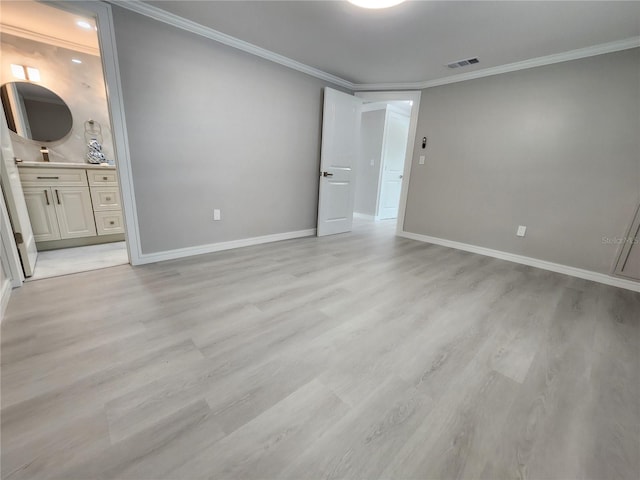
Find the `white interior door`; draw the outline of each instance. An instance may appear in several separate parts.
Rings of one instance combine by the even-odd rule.
[[[352,227],[355,184],[354,168],[357,161],[361,109],[362,99],[325,87],[323,116],[319,198],[317,232],[318,236],[328,235],[350,231]]]
[[[37,249],[24,197],[19,174],[16,164],[9,131],[3,109],[0,108],[1,119],[0,124],[1,141],[0,176],[0,181],[8,210],[14,234],[19,241],[16,242],[25,276],[29,277],[33,275],[37,258]]]
[[[397,218],[402,188],[403,173],[408,140],[410,117],[388,109],[387,114],[383,144],[383,152],[381,164],[381,177],[377,219],[388,219]]]

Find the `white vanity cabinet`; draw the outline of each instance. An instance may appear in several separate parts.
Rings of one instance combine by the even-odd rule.
[[[121,200],[116,173],[115,171],[107,171],[87,170],[88,180],[90,188],[97,231],[97,235],[106,235],[124,233],[124,227],[121,204]]]
[[[54,166],[21,166],[20,173],[24,194],[36,242],[45,242],[124,233],[120,196],[115,169],[96,167],[75,168],[71,166]]]
[[[23,187],[24,196],[34,236],[36,242],[58,240],[61,238],[55,208],[52,203],[52,193],[50,187]]]
[[[21,171],[21,180],[36,242],[96,236],[96,228],[90,194],[85,171],[81,169],[67,169],[33,168],[25,172]]]

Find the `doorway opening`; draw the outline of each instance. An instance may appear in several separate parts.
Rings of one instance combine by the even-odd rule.
[[[409,138],[409,126],[413,101],[405,101],[373,102],[363,105],[361,116],[360,141],[358,161],[356,171],[354,217],[377,221],[384,220],[396,220],[398,216],[404,171],[404,166]]]
[[[94,17],[29,0],[3,4],[0,45],[2,56],[0,63],[2,152],[2,190],[20,259],[23,277],[28,280],[70,274],[129,263],[124,224],[121,192],[103,66],[98,38],[98,25]]]
[[[376,210],[369,210],[370,213],[359,212],[357,207],[354,214],[371,221],[392,224],[397,234],[404,230],[404,220],[414,149],[416,143],[417,127],[421,96],[421,91],[379,91],[375,92],[356,92],[355,96],[363,100],[361,124],[365,126],[361,131],[361,143],[359,147],[359,170],[356,177],[359,181],[362,171],[377,172],[378,183],[372,191],[377,192],[375,203]],[[372,135],[369,131],[369,138],[381,142],[380,160],[376,169],[375,155],[373,170],[371,166],[371,155],[365,155],[366,151],[364,141],[367,141],[366,133],[366,116],[371,112],[375,112],[381,107],[385,109],[385,120],[382,133]],[[356,183],[356,193],[361,191]]]
[[[324,96],[317,226],[317,236],[323,236],[349,232],[352,228],[354,216],[378,220],[389,219],[399,234],[404,228],[404,216],[411,170],[411,160],[415,143],[421,91],[406,91],[358,92],[354,96],[325,87]]]

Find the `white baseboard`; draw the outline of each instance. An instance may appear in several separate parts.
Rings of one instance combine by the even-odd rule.
[[[11,281],[7,278],[4,283],[0,287],[0,324],[4,318],[5,311],[9,301],[12,289]]]
[[[403,231],[398,233],[398,236],[427,243],[435,244],[456,249],[518,263],[583,279],[601,283],[634,291],[640,292],[640,283],[604,274],[551,262],[524,256],[463,243],[409,232]]]
[[[145,254],[140,254],[139,261],[135,264],[146,264],[198,255],[256,245],[316,235],[316,229],[308,229],[306,230],[280,233],[243,239],[197,246]]]

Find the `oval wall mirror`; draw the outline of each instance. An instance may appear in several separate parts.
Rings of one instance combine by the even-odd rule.
[[[46,142],[52,142],[62,139],[70,133],[73,123],[71,111],[62,98],[50,90],[40,85],[27,82],[10,82],[0,87],[0,92],[2,103],[9,129],[23,138],[35,141],[39,143]]]

